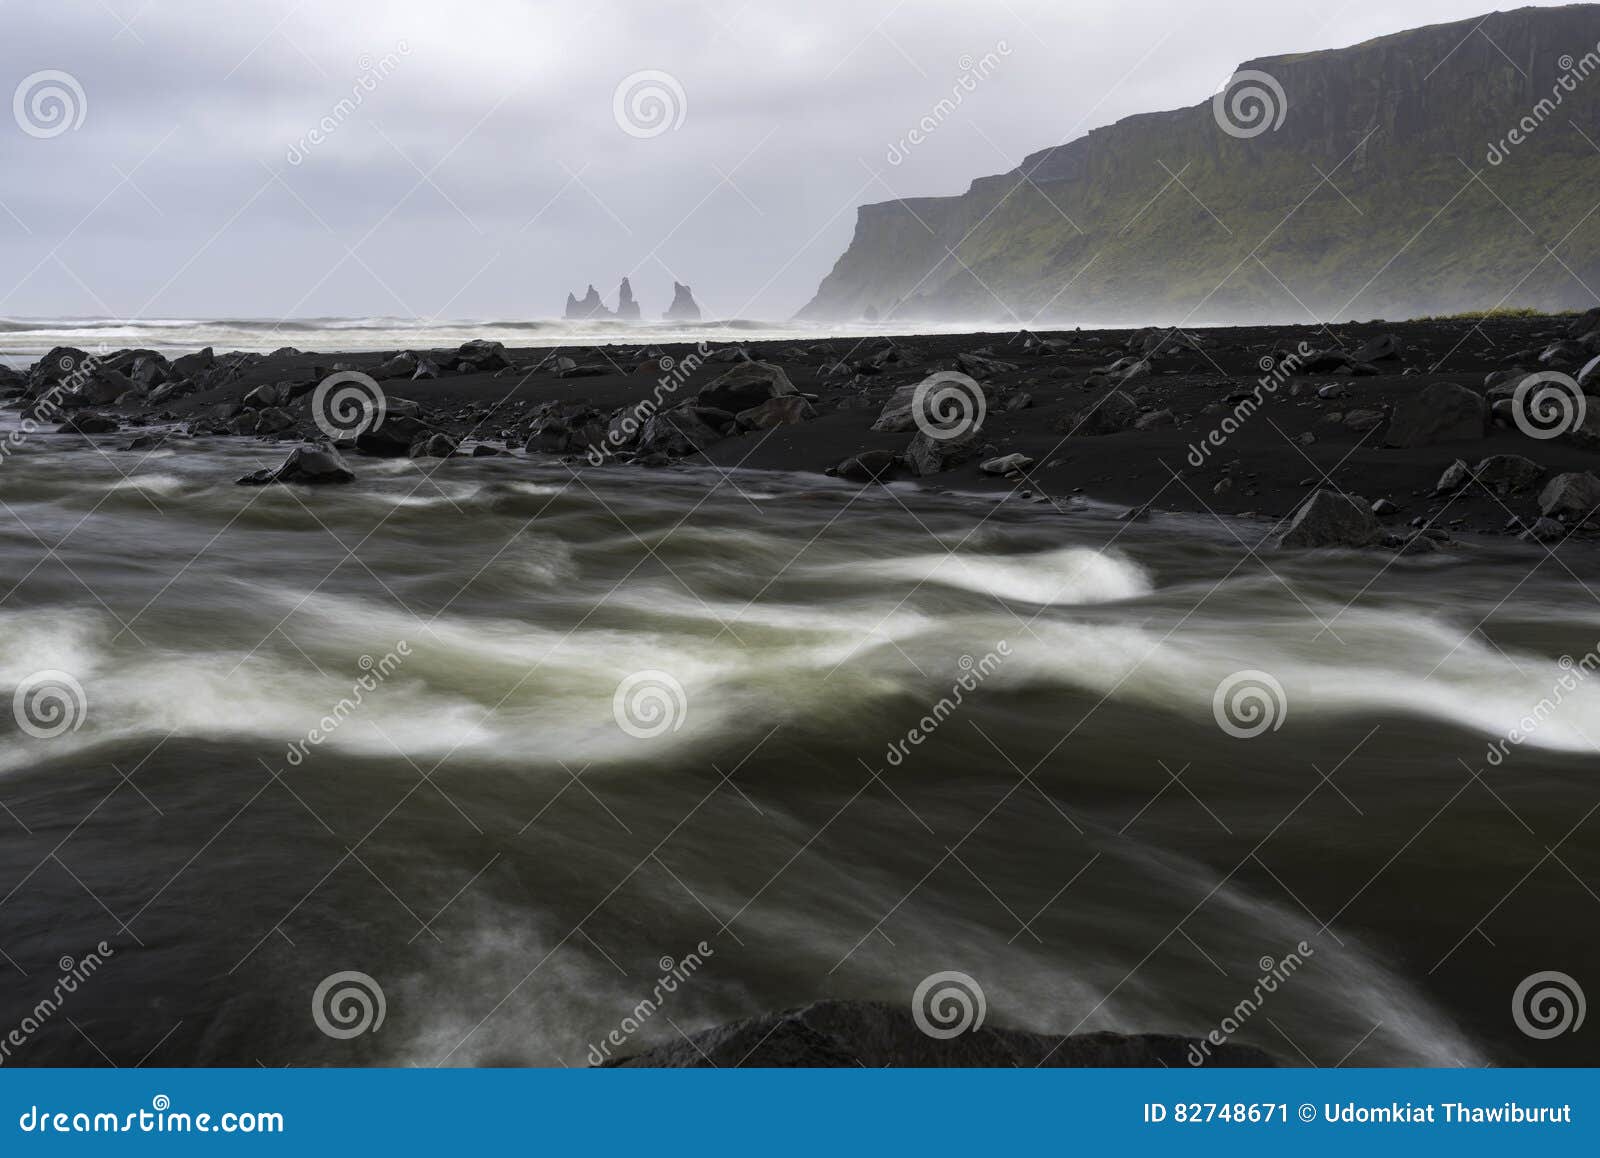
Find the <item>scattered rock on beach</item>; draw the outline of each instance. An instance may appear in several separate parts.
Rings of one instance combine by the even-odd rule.
[[[1467,388],[1447,381],[1427,386],[1416,395],[1405,398],[1396,405],[1384,443],[1390,448],[1410,448],[1459,441],[1476,441],[1484,438],[1488,412],[1484,397]]]

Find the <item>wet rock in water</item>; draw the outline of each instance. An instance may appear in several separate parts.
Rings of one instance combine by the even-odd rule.
[[[1145,430],[1176,425],[1176,418],[1171,408],[1163,408],[1140,416],[1134,423],[1134,429]]]
[[[411,376],[413,380],[435,379],[439,377],[440,370],[437,364],[433,360],[424,357],[417,360],[415,368]]]
[[[1543,516],[1579,522],[1600,506],[1600,479],[1588,472],[1570,472],[1558,475],[1547,484],[1539,496],[1539,508]]]
[[[798,394],[770,398],[758,406],[738,412],[735,417],[739,428],[745,430],[764,430],[783,425],[796,425],[816,418],[816,411],[809,401]]]
[[[458,442],[450,435],[440,432],[431,434],[417,441],[409,449],[408,454],[411,459],[428,458],[446,458],[455,454],[458,448]]]
[[[1279,1063],[1272,1056],[1253,1047],[1226,1042],[1216,1045],[1174,1035],[1097,1032],[1060,1037],[982,1024],[949,1038],[932,1038],[918,1026],[909,1008],[878,1002],[826,1000],[800,1008],[738,1021],[673,1040],[627,1058],[609,1058],[594,1049],[590,1058],[592,1064],[637,1067],[709,1068],[714,1067],[1019,1067],[1273,1067]]]
[[[1031,457],[1020,453],[1013,453],[1004,456],[988,460],[980,464],[979,470],[985,474],[996,475],[1004,475],[1011,472],[1024,470],[1032,465],[1034,461]]]
[[[1459,441],[1475,441],[1483,438],[1487,427],[1488,408],[1484,397],[1465,387],[1450,383],[1436,383],[1425,388],[1416,395],[1403,399],[1395,407],[1384,445],[1395,448],[1409,448]]]
[[[1370,509],[1374,515],[1382,517],[1392,515],[1398,512],[1399,508],[1396,504],[1387,498],[1380,498],[1372,503]]]
[[[697,396],[701,405],[734,413],[738,413],[756,407],[771,398],[796,394],[795,388],[782,368],[766,362],[753,361],[742,363],[718,376],[700,390]]]
[[[979,431],[970,430],[956,437],[939,439],[921,432],[914,436],[904,452],[904,461],[913,474],[924,477],[950,469],[979,455],[983,448],[978,442]]]
[[[31,367],[28,377],[30,394],[35,396],[45,390],[78,376],[86,375],[96,364],[86,352],[73,347],[55,347]]]
[[[435,433],[434,429],[417,419],[403,416],[388,417],[379,425],[358,434],[355,440],[356,449],[362,453],[378,457],[407,457],[412,446],[419,441]]]
[[[1112,390],[1096,404],[1068,418],[1058,421],[1056,431],[1069,435],[1106,435],[1129,429],[1139,418],[1138,406],[1131,397],[1119,390]]]
[[[1369,505],[1363,501],[1331,491],[1319,490],[1301,507],[1279,541],[1280,546],[1294,548],[1347,547],[1365,547],[1377,541],[1381,532]]]
[[[123,450],[128,451],[147,451],[159,448],[164,444],[170,436],[168,432],[139,435],[133,438]]]
[[[471,456],[477,458],[485,457],[502,456],[508,453],[505,449],[484,443],[478,443],[473,448]]]
[[[899,459],[892,451],[878,449],[868,451],[844,460],[825,473],[854,482],[882,482],[891,477],[899,465]]]
[[[700,321],[702,311],[694,299],[690,287],[674,281],[674,296],[672,302],[664,315],[666,321]]]
[[[1523,456],[1514,454],[1502,454],[1483,458],[1472,470],[1473,475],[1479,483],[1502,497],[1529,492],[1536,488],[1545,478],[1547,471],[1543,466]]]
[[[457,366],[464,372],[489,372],[505,368],[511,364],[502,342],[478,339],[463,344],[456,352],[455,359]]]
[[[341,484],[354,481],[355,475],[338,452],[327,444],[295,448],[280,467],[273,469],[263,469],[237,480],[238,485],[257,486],[284,483],[311,485]]]
[[[113,417],[97,414],[79,414],[68,417],[59,427],[59,433],[76,433],[85,435],[111,433],[120,429],[120,423]]]
[[[1520,539],[1542,542],[1555,541],[1564,538],[1568,529],[1565,524],[1548,517],[1539,517],[1534,524],[1520,535]]]
[[[1440,495],[1453,493],[1468,483],[1472,479],[1471,470],[1463,459],[1456,459],[1443,473],[1435,485],[1434,493]]]

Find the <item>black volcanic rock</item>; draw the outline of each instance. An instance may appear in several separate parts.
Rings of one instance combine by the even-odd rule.
[[[674,299],[664,315],[665,320],[674,321],[700,321],[701,311],[692,294],[690,287],[674,281]]]
[[[1253,1047],[1228,1043],[1202,1048],[1196,1039],[1160,1034],[1128,1035],[1104,1032],[1059,1036],[983,1025],[949,1039],[933,1039],[918,1028],[909,1010],[883,1003],[830,1000],[779,1013],[750,1018],[692,1034],[628,1057],[604,1062],[613,1066],[688,1068],[723,1067],[1034,1067],[1190,1067],[1195,1056],[1211,1067],[1275,1067],[1274,1057]]]

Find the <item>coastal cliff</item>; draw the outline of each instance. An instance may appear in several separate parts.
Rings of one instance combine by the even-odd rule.
[[[800,316],[818,319],[858,318],[873,310],[887,318],[1015,321],[1293,321],[1457,311],[1505,304],[1553,309],[1593,306],[1600,281],[1600,215],[1592,212],[1600,171],[1600,4],[1514,11],[1403,32],[1347,48],[1246,61],[1235,74],[1263,73],[1275,86],[1256,83],[1266,124],[1236,117],[1231,86],[1221,109],[1210,99],[1189,108],[1137,115],[1028,156],[1011,172],[977,179],[961,196],[908,199],[860,207],[854,239]]]

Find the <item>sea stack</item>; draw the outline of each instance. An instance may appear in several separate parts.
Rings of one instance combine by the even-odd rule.
[[[701,317],[700,308],[693,298],[691,289],[686,285],[674,282],[674,299],[663,317],[670,321],[698,321]]]
[[[615,312],[616,319],[624,321],[639,321],[641,317],[641,311],[638,303],[634,300],[629,278],[623,277],[619,290],[618,305]]]
[[[580,300],[569,293],[564,318],[571,319],[587,319],[611,317],[611,312],[605,308],[595,287],[590,284],[584,297]]]

